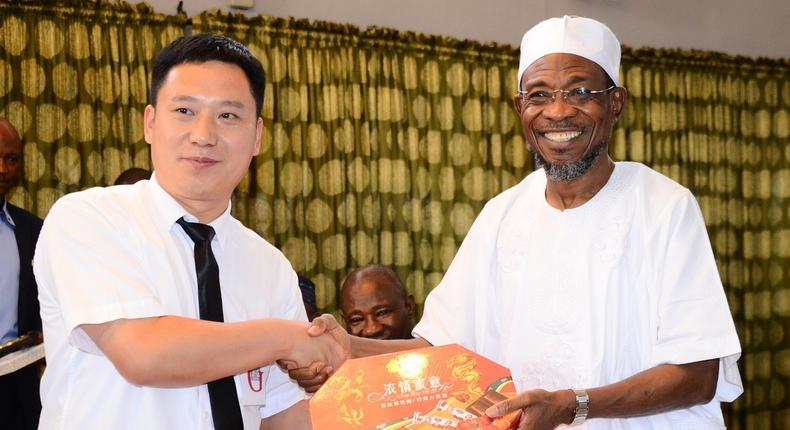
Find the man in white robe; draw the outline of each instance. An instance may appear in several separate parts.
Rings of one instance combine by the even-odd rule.
[[[720,401],[733,401],[743,390],[736,362],[740,355],[740,346],[699,207],[689,190],[639,163],[612,161],[606,153],[612,129],[624,107],[627,91],[619,85],[620,43],[606,26],[591,19],[567,16],[544,21],[525,34],[521,48],[519,93],[513,98],[539,169],[489,202],[474,223],[441,283],[427,297],[423,318],[413,331],[418,338],[410,341],[383,341],[346,337],[328,315],[317,322],[345,344],[351,356],[362,356],[432,345],[459,343],[510,368],[520,394],[485,411],[493,417],[521,408],[520,429],[552,429],[569,425],[592,429],[724,429]],[[325,377],[294,369],[290,374],[311,390]]]

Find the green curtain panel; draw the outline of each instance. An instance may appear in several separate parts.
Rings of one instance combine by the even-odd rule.
[[[506,47],[383,29],[260,16],[255,18],[212,12],[192,17],[193,31],[221,33],[244,42],[261,60],[267,72],[263,148],[235,194],[233,214],[281,249],[297,271],[315,280],[321,310],[336,312],[339,286],[348,270],[371,262],[392,265],[421,305],[429,291],[438,283],[477,214],[488,199],[519,181],[533,168],[512,103],[516,85],[517,50]],[[617,125],[610,151],[614,159],[641,161],[689,187],[699,199],[744,349],[741,364],[746,393],[731,406],[724,406],[730,429],[790,429],[790,338],[790,268],[790,60],[751,59],[707,52],[624,48],[621,76],[629,93],[628,107]],[[24,136],[24,179],[9,199],[45,217],[54,200],[66,193],[112,182],[120,171],[131,166],[150,167],[149,152],[142,135],[142,118],[153,56],[165,44],[186,31],[187,17],[156,15],[147,5],[87,1],[0,1],[0,115],[8,116]]]
[[[24,176],[21,187],[17,187],[8,199],[44,217],[56,199],[67,193],[90,187],[111,184],[122,170],[133,166],[150,168],[149,149],[143,138],[142,115],[147,102],[151,64],[156,53],[173,39],[183,34],[186,17],[155,14],[149,6],[91,1],[15,2],[0,2],[0,114],[8,118],[23,136]]]

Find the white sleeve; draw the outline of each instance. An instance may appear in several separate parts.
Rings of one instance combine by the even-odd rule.
[[[307,398],[305,392],[283,371],[275,363],[268,367],[266,386],[266,403],[260,410],[262,418],[266,418],[289,408],[298,402]],[[286,261],[287,268],[290,273],[283,276],[287,281],[281,284],[277,292],[278,301],[272,308],[276,314],[272,317],[300,321],[307,321],[306,313],[299,288],[296,274]]]
[[[486,206],[471,227],[440,283],[427,296],[422,318],[413,330],[413,334],[422,338],[434,345],[457,343],[471,350],[482,351],[481,341],[491,336],[488,315],[492,298],[489,289],[491,285],[491,266],[494,262],[496,233],[499,222],[490,216],[490,207]]]
[[[736,363],[742,351],[700,210],[695,198],[685,189],[685,194],[674,204],[658,232],[654,246],[658,248],[655,278],[658,291],[658,309],[657,336],[652,355],[652,366],[664,363],[681,364],[717,358],[721,359],[716,398],[722,401],[731,401],[743,392],[743,388]]]
[[[79,326],[83,324],[97,324],[124,318],[142,318],[164,315],[164,309],[141,267],[141,257],[135,248],[136,238],[131,237],[110,217],[94,209],[90,203],[76,195],[63,197],[51,209],[44,223],[34,258],[34,269],[43,302],[42,308],[58,309],[61,314],[72,345],[89,353],[103,354]]]

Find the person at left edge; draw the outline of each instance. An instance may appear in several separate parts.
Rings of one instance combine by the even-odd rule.
[[[96,188],[70,194],[57,201],[44,221],[33,265],[39,285],[47,364],[42,383],[41,429],[247,429],[309,429],[304,393],[273,362],[285,358],[306,364],[325,359],[337,366],[344,357],[328,335],[311,339],[293,268],[280,252],[230,215],[230,196],[260,149],[264,74],[260,63],[243,44],[221,36],[200,34],[178,38],[160,52],[153,65],[150,103],[144,111],[144,135],[151,148],[153,171],[152,179],[131,185]],[[218,273],[223,323],[198,319],[208,298],[206,283],[206,272]],[[206,257],[198,259],[198,244],[206,241],[186,233],[197,227],[184,221],[213,227]],[[214,259],[217,263],[203,272],[203,263]],[[219,418],[234,414],[227,427]],[[218,382],[224,396],[215,395]]]
[[[41,326],[36,285],[31,264],[35,245],[42,225],[42,220],[33,214],[11,204],[6,196],[17,183],[22,169],[22,144],[18,132],[6,118],[0,118],[0,295],[0,336],[3,343],[32,331],[40,332]],[[36,365],[28,365],[14,372],[0,376],[0,426],[17,429],[33,429],[37,427],[41,406],[39,398],[39,373]]]

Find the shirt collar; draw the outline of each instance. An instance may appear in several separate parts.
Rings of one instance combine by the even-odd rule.
[[[158,228],[163,234],[167,234],[175,226],[177,226],[176,221],[182,217],[189,222],[197,222],[197,219],[185,209],[165,190],[161,187],[156,178],[156,172],[154,172],[146,185],[150,191],[153,203],[155,214],[154,221]],[[230,214],[231,204],[228,200],[228,205],[225,211],[218,217],[209,224],[215,231],[215,239],[219,245],[220,249],[226,248],[231,230],[232,217]]]
[[[2,210],[1,212],[3,213],[4,217],[0,217],[0,220],[4,222],[6,224],[13,230],[15,230],[16,225],[9,211],[8,210],[8,206],[7,199],[3,198]]]

